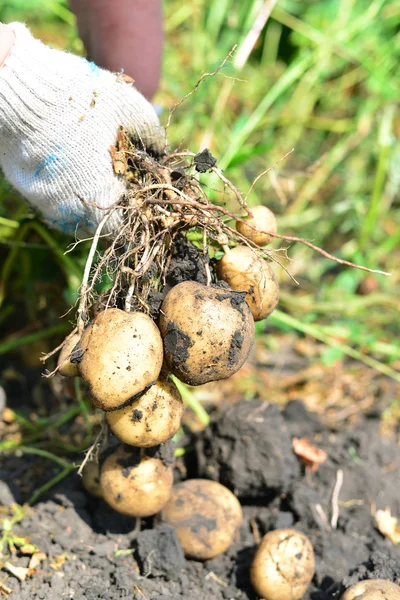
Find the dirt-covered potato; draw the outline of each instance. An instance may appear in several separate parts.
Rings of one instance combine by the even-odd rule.
[[[170,497],[173,483],[173,470],[171,466],[164,464],[161,459],[144,455],[140,449],[120,447],[106,458],[101,468],[100,483],[104,500],[116,511],[132,517],[146,517],[151,516],[159,512]]]
[[[100,466],[98,462],[94,460],[89,460],[85,465],[82,472],[82,479],[83,485],[87,492],[92,495],[96,497],[102,498],[103,496],[102,490],[100,484]]]
[[[113,432],[122,442],[138,447],[151,447],[163,443],[171,438],[179,429],[184,408],[179,392],[173,382],[169,380],[160,380],[136,401],[128,406],[121,409],[112,411],[107,413],[107,420]]]
[[[273,234],[277,232],[277,227],[275,215],[270,209],[262,205],[251,207],[250,208],[252,215],[243,221],[237,221],[236,226],[237,231],[256,244],[260,246],[268,245],[272,238],[271,233]]]
[[[315,572],[315,561],[313,548],[311,542],[304,534],[292,529],[282,529],[269,532],[263,537],[252,562],[250,575],[251,583],[257,594],[266,600],[301,600]]]
[[[191,385],[198,385],[226,378],[232,375],[243,365],[249,354],[254,341],[254,321],[244,293],[237,292],[228,287],[207,286],[191,281],[186,281],[175,286],[167,295],[161,307],[160,328],[163,339],[166,362],[173,373],[184,382]]]
[[[341,600],[400,600],[400,587],[391,581],[380,579],[372,579],[358,582],[352,586],[341,596]]]
[[[217,263],[217,271],[218,277],[229,284],[231,288],[237,291],[246,291],[247,293],[245,298],[251,309],[254,320],[257,321],[264,319],[274,311],[279,299],[279,286],[278,281],[269,263],[258,257],[256,253],[249,248],[242,246],[238,246],[225,254]]]
[[[240,503],[230,490],[216,482],[203,479],[194,479],[185,481],[174,486],[170,499],[163,509],[161,515],[162,521],[174,527],[187,557],[202,560],[210,559],[224,552],[231,544],[242,521],[242,511]]]
[[[163,350],[160,332],[150,317],[142,313],[136,312],[130,313],[114,308],[110,308],[98,314],[90,326],[85,329],[82,335],[80,344],[83,352],[79,368],[82,377],[88,383],[93,403],[98,407],[106,411],[120,408],[156,381],[159,375],[163,360]]]
[[[75,377],[79,376],[78,362],[71,362],[71,355],[74,350],[78,344],[80,340],[80,334],[74,334],[65,342],[60,353],[57,364],[58,368],[58,372],[62,375],[66,377]]]

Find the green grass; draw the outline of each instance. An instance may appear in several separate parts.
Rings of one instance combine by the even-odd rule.
[[[181,144],[195,151],[208,146],[227,175],[246,193],[256,175],[294,148],[294,152],[256,185],[250,196],[250,203],[267,203],[279,216],[280,233],[305,237],[339,257],[394,273],[391,278],[378,277],[379,290],[364,298],[355,293],[364,273],[338,267],[301,245],[291,246],[289,267],[301,284],[298,289],[283,272],[279,275],[283,289],[281,309],[290,319],[274,319],[273,326],[284,331],[290,328],[327,342],[326,363],[337,361],[344,347],[331,351],[329,341],[339,337],[352,351],[388,367],[400,357],[396,348],[399,331],[398,319],[400,222],[399,191],[400,143],[399,86],[400,43],[399,39],[400,7],[399,0],[328,0],[324,2],[279,0],[251,51],[245,51],[257,17],[264,8],[264,0],[221,0],[165,1],[166,44],[162,85],[155,101],[165,108],[161,119],[166,122],[169,109],[194,87],[202,73],[213,71],[236,43],[237,51],[217,76],[203,80],[198,90],[175,111],[169,131],[171,146]],[[63,255],[70,240],[57,232],[48,232],[31,217],[25,204],[1,181],[0,186],[0,253],[2,274],[0,320],[4,338],[18,328],[13,319],[23,313],[26,321],[41,322],[41,329],[54,327],[63,309],[75,301],[77,282],[84,263],[85,247],[79,247],[71,254]],[[7,0],[0,9],[0,21],[23,19],[48,41],[81,52],[73,17],[63,0]],[[50,282],[60,290],[60,303],[43,310],[36,306],[39,296],[46,305],[46,287]],[[0,349],[7,350],[7,341],[0,338]],[[18,346],[14,336],[10,350]]]

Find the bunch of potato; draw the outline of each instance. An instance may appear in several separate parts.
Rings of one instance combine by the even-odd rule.
[[[227,248],[223,257],[218,261],[217,272],[220,279],[228,283],[233,290],[246,292],[245,299],[249,306],[255,321],[263,320],[272,313],[279,301],[279,284],[269,262],[259,257],[257,253],[252,249],[253,245],[264,246],[269,244],[277,230],[275,215],[271,210],[264,206],[256,206],[251,208],[252,216],[244,220],[239,220],[236,225],[238,232],[248,239],[252,246],[238,246],[232,249]]]
[[[265,206],[252,208],[252,216],[237,223],[237,231],[249,240],[249,245],[225,250],[225,254],[216,267],[215,278],[221,281],[207,285],[190,280],[177,283],[165,296],[157,318],[153,319],[143,312],[128,312],[115,307],[98,312],[81,334],[75,333],[65,340],[58,362],[58,371],[65,376],[82,376],[94,406],[104,411],[109,427],[121,442],[133,448],[149,449],[164,443],[173,437],[180,427],[184,408],[178,389],[169,376],[173,374],[186,384],[195,386],[229,377],[240,369],[248,357],[254,342],[255,332],[254,321],[262,319],[270,314],[278,302],[279,290],[276,278],[268,263],[260,258],[251,247],[268,244],[276,228],[275,217]],[[135,517],[157,513],[166,502],[172,489],[172,473],[146,454],[142,454],[132,477],[126,475],[126,467],[121,467],[130,451],[125,446],[107,458],[100,474],[92,464],[86,471],[86,487],[104,499],[117,510]],[[147,498],[150,489],[154,503]],[[153,490],[164,489],[160,495]]]
[[[253,345],[255,333],[254,321],[262,319],[270,314],[277,304],[279,293],[277,280],[269,264],[260,258],[249,246],[239,246],[232,249],[225,248],[225,256],[217,263],[216,274],[221,281],[208,286],[191,280],[176,284],[164,298],[157,322],[143,312],[128,312],[113,307],[98,313],[82,334],[74,333],[64,343],[58,362],[58,370],[64,376],[83,377],[94,406],[105,411],[107,422],[112,431],[123,443],[136,448],[151,448],[164,443],[175,435],[180,426],[184,408],[178,389],[168,375],[173,374],[186,384],[197,385],[226,378],[237,372],[247,359]],[[268,208],[260,206],[252,208],[252,217],[237,222],[237,231],[254,245],[266,245],[276,230],[275,216]],[[97,473],[95,464],[87,465],[85,477],[87,489],[105,497],[110,504],[122,512],[130,511],[136,514],[139,510],[126,508],[124,502],[116,499],[121,492],[114,493],[108,475]],[[119,458],[108,459],[106,471],[113,474],[114,480],[127,483],[119,473]],[[147,460],[142,465],[148,472],[152,463]]]
[[[174,383],[166,377],[160,376],[164,358],[163,343],[159,329],[150,317],[143,313],[137,312],[129,313],[116,308],[111,308],[99,313],[83,332],[82,336],[74,335],[65,343],[59,358],[59,371],[66,376],[75,376],[80,375],[87,384],[89,395],[94,405],[106,412],[106,418],[114,434],[123,442],[132,446],[145,448],[155,446],[167,441],[178,431],[183,413],[183,404],[179,393]]]
[[[225,255],[217,262],[216,273],[221,281],[207,286],[194,281],[183,281],[172,288],[163,301],[157,323],[144,312],[128,312],[113,307],[99,313],[80,335],[76,333],[68,338],[60,354],[58,365],[59,372],[65,376],[81,376],[86,383],[94,406],[105,411],[107,420],[113,432],[122,442],[137,447],[148,448],[167,441],[179,430],[183,411],[183,404],[176,386],[168,377],[173,374],[185,383],[195,386],[229,377],[239,370],[249,356],[254,340],[254,321],[265,318],[275,309],[279,294],[279,286],[269,263],[262,259],[248,246],[239,246],[232,249],[225,248]],[[254,244],[267,245],[276,229],[275,216],[264,205],[252,208],[252,216],[237,223],[238,232]]]
[[[190,280],[174,286],[166,296],[161,308],[158,326],[149,316],[140,312],[126,312],[117,308],[110,308],[99,313],[84,330],[81,336],[73,335],[65,344],[59,359],[59,371],[66,376],[81,376],[87,385],[89,395],[94,405],[105,411],[107,420],[114,434],[123,442],[138,447],[151,447],[169,440],[179,429],[183,412],[183,404],[176,386],[169,378],[169,374],[174,374],[185,383],[195,385],[226,378],[235,373],[247,359],[254,341],[254,320],[244,292],[238,292],[227,286],[213,285],[207,286]]]
[[[88,463],[83,472],[85,488],[91,493],[102,498],[118,512],[136,518],[159,514],[160,520],[174,527],[186,556],[198,560],[208,560],[225,551],[236,539],[242,520],[242,507],[232,492],[217,482],[200,479],[190,479],[173,486],[173,465],[164,461],[155,448],[172,438],[179,429],[183,412],[183,404],[178,389],[168,375],[173,374],[186,384],[197,385],[226,378],[236,373],[246,360],[252,348],[255,332],[254,322],[270,315],[278,303],[279,285],[270,265],[253,250],[254,245],[267,245],[276,229],[275,217],[266,207],[254,207],[250,219],[237,221],[237,231],[249,240],[249,244],[230,249],[225,245],[225,254],[216,264],[217,283],[206,285],[190,280],[178,283],[165,296],[158,318],[154,320],[142,312],[128,312],[115,308],[110,308],[97,314],[80,336],[76,334],[70,337],[64,346],[59,361],[59,371],[66,376],[81,376],[86,383],[94,406],[104,410],[109,427],[123,444],[108,454],[101,464]],[[295,599],[302,596],[314,572],[313,552],[310,542],[298,531],[284,530],[267,534],[260,545],[251,568],[251,580],[257,593],[271,600],[279,597]]]

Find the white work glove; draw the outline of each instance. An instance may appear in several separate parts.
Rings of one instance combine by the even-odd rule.
[[[15,42],[0,72],[0,164],[5,176],[42,216],[48,225],[72,234],[93,233],[105,212],[92,206],[107,207],[118,201],[125,191],[125,180],[113,172],[110,146],[116,144],[118,127],[122,125],[136,140],[140,140],[148,151],[161,154],[164,149],[164,136],[153,107],[131,84],[125,82],[115,74],[101,69],[83,58],[50,48],[32,36],[29,30],[21,23],[13,23],[8,26],[15,32]],[[119,226],[121,215],[120,210],[108,222],[104,232],[109,232]]]

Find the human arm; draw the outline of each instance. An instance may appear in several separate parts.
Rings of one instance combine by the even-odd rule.
[[[123,68],[126,74],[134,78],[136,87],[146,98],[151,99],[158,88],[160,76],[162,58],[163,36],[162,0],[115,0],[111,2],[107,0],[70,0],[70,6],[76,15],[79,33],[87,50],[88,57],[101,67],[117,72]]]

